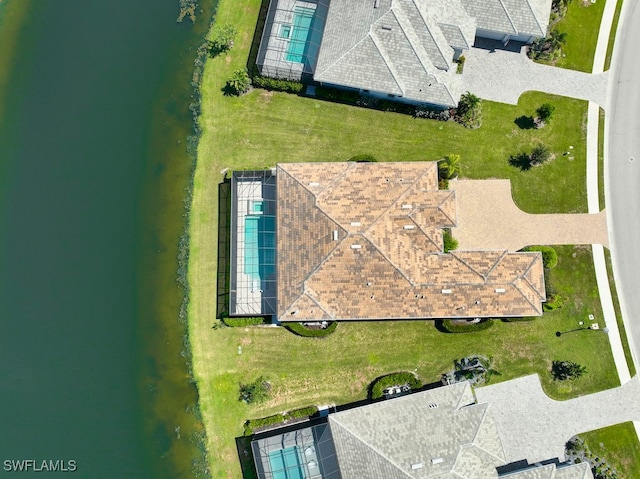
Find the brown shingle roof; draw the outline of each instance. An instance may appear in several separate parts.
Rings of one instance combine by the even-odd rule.
[[[542,260],[540,253],[510,253],[506,251],[482,251],[443,253],[442,228],[456,226],[455,192],[438,190],[436,162],[412,162],[408,163],[327,163],[278,165],[278,219],[277,223],[278,253],[278,316],[281,321],[329,319],[368,319],[524,316],[542,314],[541,302],[545,300]]]

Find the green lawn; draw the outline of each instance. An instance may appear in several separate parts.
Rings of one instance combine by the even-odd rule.
[[[623,0],[617,0],[616,8],[613,19],[612,24],[611,31],[608,43],[607,51],[605,60],[604,69],[605,71],[609,69],[612,56],[613,50],[615,43],[615,39],[621,11],[623,3]],[[608,0],[613,1],[615,0]]]
[[[559,58],[555,64],[560,67],[587,72],[592,72],[593,58],[595,53],[601,19],[605,4],[605,0],[598,0],[595,4],[587,0],[573,0],[569,5],[567,14],[555,27],[561,32],[567,32],[567,44],[562,48],[563,57]]]
[[[608,464],[612,466],[617,470],[619,478],[623,479],[640,477],[640,446],[636,432],[633,423],[630,422],[582,434],[579,435],[585,441],[592,453],[606,460]]]
[[[239,328],[211,329],[216,316],[216,284],[218,221],[218,187],[225,169],[272,166],[279,161],[340,161],[360,153],[371,153],[381,160],[435,160],[450,152],[462,155],[463,176],[475,178],[511,178],[516,202],[527,212],[586,212],[585,135],[586,102],[534,93],[524,94],[518,106],[484,102],[483,126],[477,130],[466,129],[457,124],[413,119],[405,115],[375,111],[284,94],[256,90],[240,98],[222,96],[221,88],[234,70],[245,67],[261,0],[221,0],[216,21],[232,23],[241,32],[231,53],[208,62],[204,74],[201,124],[204,132],[199,145],[191,216],[189,331],[202,414],[207,431],[211,470],[214,478],[241,477],[235,438],[242,434],[243,420],[314,403],[344,403],[364,398],[367,384],[380,374],[403,369],[417,370],[424,381],[436,381],[441,373],[452,368],[453,360],[472,353],[494,357],[494,367],[503,374],[494,380],[503,380],[534,372],[540,373],[546,391],[559,400],[617,385],[606,334],[587,330],[557,337],[554,332],[572,330],[591,313],[602,318],[589,248],[559,247],[560,264],[548,277],[555,289],[566,298],[565,307],[532,322],[499,323],[486,332],[457,335],[439,333],[430,321],[341,324],[334,335],[320,340],[298,337],[280,328]],[[238,402],[238,384],[263,374],[273,382],[273,398],[263,405],[250,407]],[[548,145],[557,156],[550,164],[523,172],[507,164],[510,155],[529,150],[540,141]],[[553,382],[548,372],[553,359],[571,359],[588,367],[588,375],[568,384]],[[515,119],[533,115],[542,102],[552,102],[557,108],[552,124],[540,130],[518,128]],[[573,145],[572,155],[561,155]]]

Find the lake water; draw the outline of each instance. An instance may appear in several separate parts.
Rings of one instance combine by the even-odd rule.
[[[75,460],[75,472],[51,472],[44,477],[62,477],[126,479],[193,477],[202,456],[195,444],[202,430],[195,417],[196,391],[188,379],[183,326],[177,319],[182,293],[176,281],[178,240],[184,226],[183,202],[190,169],[185,140],[191,131],[190,84],[195,54],[212,14],[213,0],[202,0],[196,24],[177,24],[178,0],[2,0],[0,7],[0,447],[0,477],[41,477],[42,472],[8,472],[6,461],[51,460],[66,468]]]

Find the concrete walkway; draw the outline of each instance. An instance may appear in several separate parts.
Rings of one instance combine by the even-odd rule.
[[[539,91],[591,101],[605,108],[607,100],[607,87],[608,73],[592,74],[534,63],[525,55],[524,49],[520,52],[479,48],[472,48],[466,55],[463,75],[466,89],[483,99],[516,105],[521,94],[527,91]]]
[[[512,200],[510,180],[458,180],[450,183],[450,188],[456,192],[458,226],[452,229],[453,236],[458,240],[460,250],[479,250],[506,249],[516,251],[528,245],[590,244],[595,243],[607,245],[608,241],[606,216],[604,210],[598,214],[528,214],[518,208]]]
[[[556,458],[565,459],[564,447],[567,440],[577,434],[629,421],[640,420],[640,382],[637,376],[620,387],[566,401],[554,401],[543,392],[538,375],[532,375],[501,383],[475,389],[478,402],[491,404],[492,410],[501,412],[494,416],[508,463],[526,458],[530,463]]]

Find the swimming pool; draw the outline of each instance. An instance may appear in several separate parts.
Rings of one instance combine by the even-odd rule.
[[[294,19],[292,27],[291,36],[286,56],[286,60],[292,62],[302,63],[306,60],[305,56],[305,52],[310,34],[311,30],[311,26],[315,13],[315,9],[303,7],[296,7],[294,10]]]
[[[244,246],[244,273],[256,281],[266,279],[274,273],[275,269],[275,218],[271,216],[253,215],[245,217]],[[256,213],[263,211],[263,202],[254,203],[254,210],[258,204]]]
[[[297,450],[297,447],[293,446],[282,450],[273,451],[269,453],[269,460],[271,467],[272,475],[273,479],[305,479],[305,475],[302,468]]]

